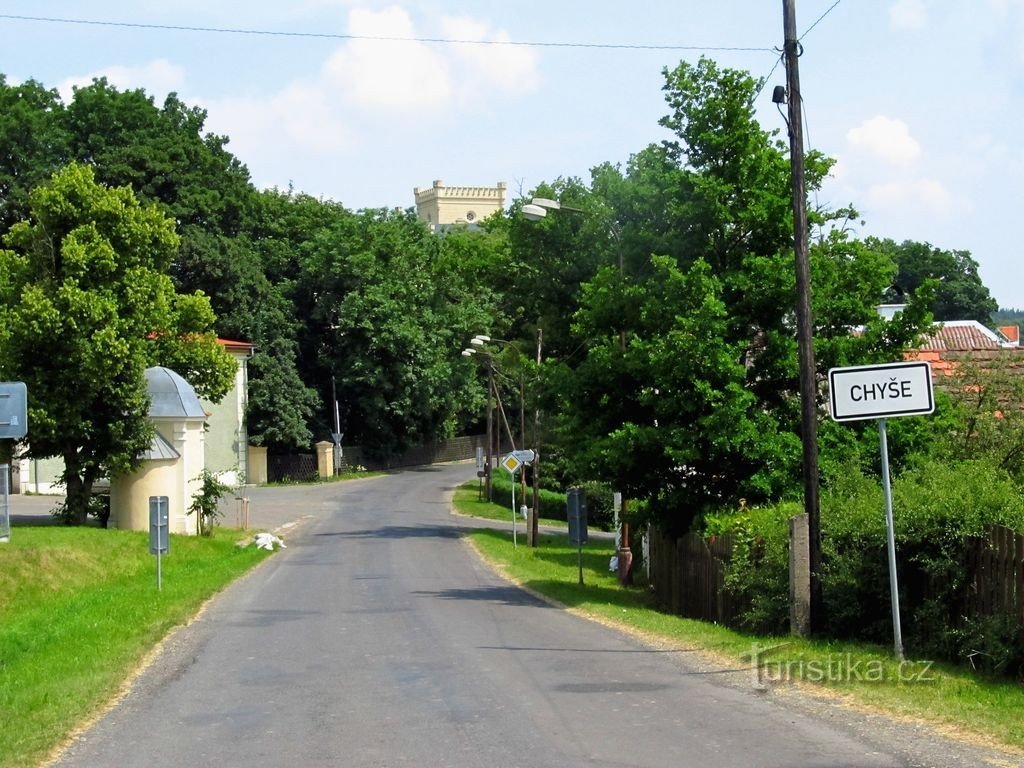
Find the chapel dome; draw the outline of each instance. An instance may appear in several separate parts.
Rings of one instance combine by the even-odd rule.
[[[193,387],[182,377],[171,369],[157,366],[145,370],[147,389],[151,402],[149,413],[150,418],[206,419],[206,414]]]

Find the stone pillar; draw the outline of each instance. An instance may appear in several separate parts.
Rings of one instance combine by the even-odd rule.
[[[321,479],[328,479],[332,478],[334,474],[333,467],[333,443],[326,441],[321,441],[316,444],[318,474]]]
[[[810,555],[808,517],[805,513],[790,518],[789,524],[790,542],[790,560],[789,565],[790,587],[790,618],[791,634],[798,636],[808,636],[810,632]]]
[[[245,480],[246,484],[260,485],[268,483],[267,460],[267,447],[248,445],[248,451],[247,472]]]

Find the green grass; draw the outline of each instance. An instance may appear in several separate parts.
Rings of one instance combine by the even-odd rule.
[[[481,499],[479,480],[472,480],[458,487],[455,492],[453,499],[453,508],[458,514],[511,523],[512,509],[508,507],[490,502]],[[565,528],[567,524],[564,520],[548,519],[541,517],[539,523],[545,525],[559,526]],[[525,520],[519,515],[516,522],[525,525]],[[528,490],[528,499],[532,498],[529,494],[533,491]],[[517,506],[519,503],[519,497],[517,492]]]
[[[829,695],[838,694],[855,703],[905,717],[922,718],[966,736],[974,735],[1018,749],[1024,748],[1024,686],[1008,680],[985,678],[956,667],[913,660],[900,667],[888,649],[864,644],[749,635],[709,623],[665,614],[654,607],[649,591],[641,588],[622,589],[607,564],[613,548],[610,541],[591,541],[583,553],[584,586],[577,584],[577,551],[564,536],[543,535],[536,550],[525,547],[512,548],[508,531],[478,530],[469,535],[482,555],[524,586],[594,618],[615,624],[669,647],[704,652],[713,663],[744,670],[752,685],[756,681],[750,658],[754,649],[775,648],[769,652],[759,651],[762,682],[782,678],[802,682],[811,690]],[[819,670],[826,670],[831,663],[834,680]]]
[[[213,538],[171,536],[170,553],[162,558],[163,590],[156,591],[156,558],[148,552],[148,534],[84,527],[14,527],[9,544],[0,544],[0,724],[0,767],[33,765],[63,741],[73,729],[107,703],[149,650],[174,627],[187,621],[209,597],[264,558],[268,553],[251,548],[236,548],[234,532],[220,528]]]

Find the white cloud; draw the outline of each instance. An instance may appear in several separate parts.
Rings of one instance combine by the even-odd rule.
[[[396,140],[416,139],[427,124],[456,119],[466,110],[480,111],[501,98],[518,96],[539,84],[537,55],[533,50],[503,45],[437,45],[413,40],[422,37],[482,40],[509,40],[508,35],[482,21],[465,18],[441,20],[427,32],[420,31],[407,10],[393,5],[375,11],[364,6],[350,9],[346,33],[364,38],[345,41],[323,59],[317,73],[268,94],[207,100],[203,105],[208,111],[207,129],[231,137],[229,149],[261,178],[284,187],[297,157],[337,158],[349,154],[370,140],[367,135],[386,132]]]
[[[895,28],[911,30],[924,28],[928,23],[928,13],[923,0],[897,0],[889,9],[890,24]]]
[[[211,132],[230,135],[230,151],[244,160],[271,153],[278,154],[281,146],[296,146],[324,155],[336,155],[348,150],[352,143],[351,131],[331,105],[324,90],[314,84],[296,82],[267,99],[237,98],[211,102],[204,105],[208,112],[207,129]]]
[[[452,46],[455,55],[460,61],[458,69],[462,86],[485,87],[493,85],[504,91],[514,93],[525,93],[536,89],[540,82],[537,55],[535,51],[523,46],[504,45],[511,40],[505,31],[492,31],[488,25],[475,19],[461,18],[443,18],[441,24],[444,38],[458,40],[487,40],[497,44],[469,44]]]
[[[954,197],[942,183],[934,179],[899,180],[873,186],[868,189],[868,201],[874,207],[886,209],[891,216],[893,209],[917,210],[936,215],[945,216],[970,212],[972,207],[968,200]]]
[[[911,136],[907,125],[901,120],[879,115],[866,121],[859,126],[848,131],[846,138],[855,147],[863,149],[891,164],[898,165],[908,165],[917,159],[921,154],[920,144]]]
[[[357,106],[373,108],[420,110],[430,108],[443,108],[452,97],[452,77],[448,63],[440,53],[427,43],[399,40],[364,40],[352,40],[334,53],[323,66],[324,80],[333,88],[339,89],[351,103]],[[402,8],[392,7],[377,13],[356,8],[350,13],[348,32],[353,35],[382,38],[412,38],[417,36],[411,18]]]
[[[160,57],[140,67],[131,67],[116,65],[85,74],[67,78],[56,86],[64,102],[71,101],[74,86],[88,86],[94,78],[105,77],[114,86],[121,90],[143,88],[159,105],[168,93],[180,91],[185,82],[185,69]]]
[[[411,39],[427,36],[420,32],[407,12],[400,7],[390,7],[377,12],[355,8],[349,15],[348,32],[353,35],[384,39],[350,41],[336,51],[323,66],[323,78],[353,106],[378,110],[440,113],[455,106],[470,105],[479,106],[489,94],[522,94],[534,90],[540,82],[537,53],[529,48],[500,44],[511,40],[506,31],[493,29],[486,22],[466,17],[442,18],[437,36],[445,39],[490,41],[495,44],[434,45]]]

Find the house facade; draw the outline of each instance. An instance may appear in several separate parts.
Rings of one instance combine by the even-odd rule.
[[[207,425],[205,445],[205,467],[227,485],[237,486],[249,481],[250,475],[248,463],[248,438],[245,420],[248,392],[248,360],[253,353],[254,345],[246,342],[223,339],[218,339],[218,343],[235,359],[237,365],[234,386],[219,403],[201,400],[202,405],[207,414]]]

